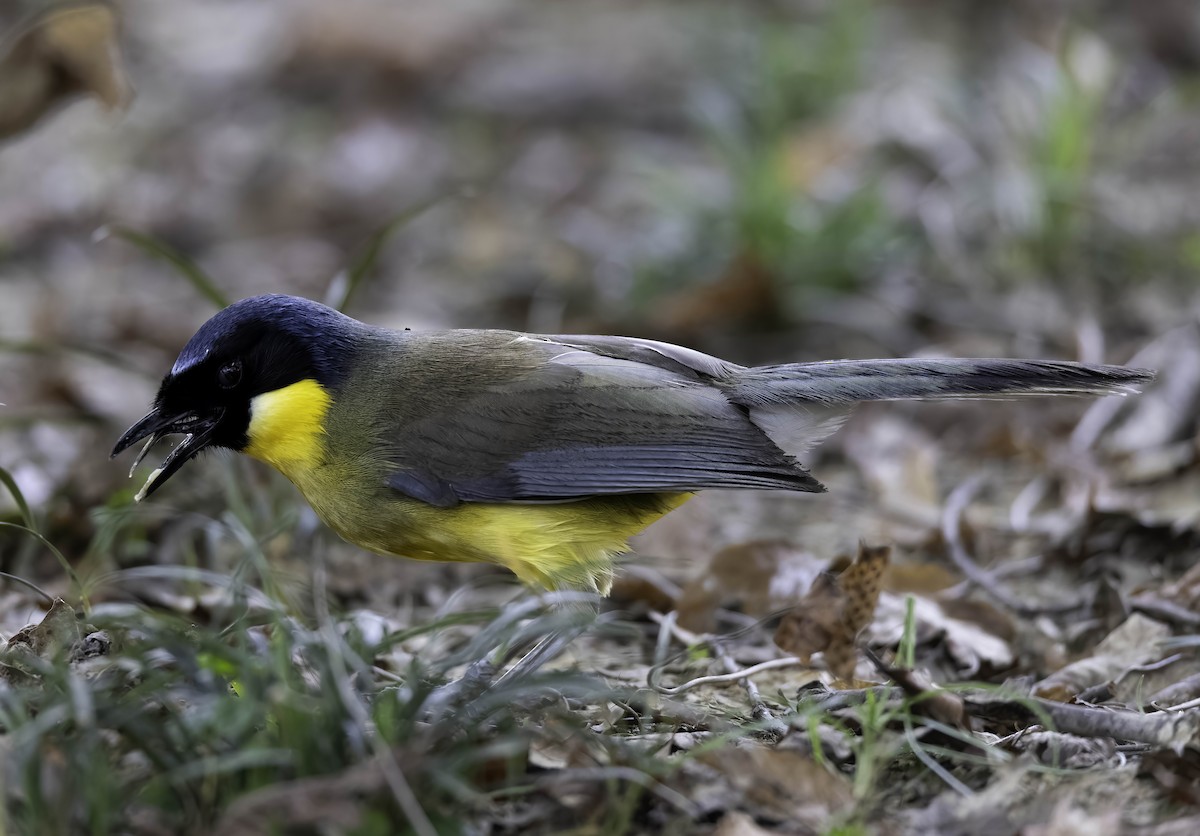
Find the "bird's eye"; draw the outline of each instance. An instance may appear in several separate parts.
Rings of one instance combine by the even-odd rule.
[[[217,381],[220,386],[225,389],[230,389],[236,386],[241,382],[242,376],[242,364],[240,360],[236,359],[227,363],[220,368],[217,374]]]

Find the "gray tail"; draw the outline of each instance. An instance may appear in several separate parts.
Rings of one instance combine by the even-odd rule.
[[[735,371],[722,388],[732,401],[748,409],[750,419],[787,453],[798,456],[836,431],[856,402],[877,400],[1002,398],[1028,395],[1133,393],[1156,376],[1153,371],[1106,365],[1090,365],[1068,362],[997,359],[898,359],[890,360],[848,360],[758,367]]]
[[[1000,359],[915,359],[849,360],[756,367],[735,373],[726,391],[733,401],[749,407],[797,404],[847,405],[863,401],[910,399],[969,399],[1051,394],[1090,394],[1133,393],[1156,376],[1153,371],[1109,365],[1090,365],[1071,362]]]

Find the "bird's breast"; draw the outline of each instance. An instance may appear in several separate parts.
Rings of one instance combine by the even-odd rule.
[[[260,394],[251,400],[250,419],[246,433],[248,442],[243,452],[273,466],[297,484],[322,464],[325,452],[325,422],[332,400],[328,392],[315,380],[306,379],[280,389]]]

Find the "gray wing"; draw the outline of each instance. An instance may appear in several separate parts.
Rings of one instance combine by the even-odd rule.
[[[443,507],[463,502],[562,502],[600,495],[693,491],[708,488],[757,488],[819,491],[824,489],[718,390],[671,368],[682,361],[666,355],[662,366],[596,353],[577,346],[537,337],[517,337],[492,354],[488,367],[507,371],[472,383],[461,392],[448,391],[422,415],[413,415],[392,450],[389,487],[425,502]],[[443,353],[429,352],[431,357],[447,362]],[[657,351],[642,345],[635,350]]]
[[[693,379],[712,380],[728,380],[738,372],[745,371],[744,367],[692,349],[664,342],[640,338],[600,335],[554,335],[540,338],[554,343],[578,348],[607,357],[634,361],[676,372]]]

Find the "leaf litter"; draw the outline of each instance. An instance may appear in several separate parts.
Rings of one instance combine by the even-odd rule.
[[[1072,430],[1056,403],[1010,411],[888,406],[865,409],[816,462],[835,490],[797,512],[797,498],[700,499],[682,512],[690,548],[663,549],[688,565],[626,572],[595,629],[516,683],[502,676],[553,619],[483,569],[386,564],[341,552],[306,521],[278,513],[294,498],[256,473],[247,502],[200,485],[156,519],[152,509],[125,523],[137,536],[113,536],[92,558],[109,571],[86,614],[7,584],[0,594],[0,749],[6,768],[36,768],[62,832],[84,830],[85,797],[136,797],[120,832],[274,832],[284,828],[436,832],[710,832],[738,836],[785,832],[1195,833],[1198,565],[1200,346],[1194,324],[1162,335],[1132,360],[1160,370],[1160,383],[1139,398],[1097,400]],[[907,221],[926,227],[963,289],[880,281],[880,298],[812,308],[813,350],[832,332],[864,331],[854,350],[912,346],[938,321],[981,334],[941,351],[993,353],[991,307],[1007,309],[998,325],[1045,352],[1069,350],[1075,296],[1028,284],[974,292],[972,284],[991,253],[962,249],[966,236],[1007,224],[1034,238],[1033,219],[1074,203],[1070,193],[1040,205],[1028,171],[988,171],[991,138],[888,108],[864,130],[802,126],[783,139],[787,173],[821,196],[848,186],[838,158],[894,146],[938,174],[934,182],[887,181],[886,199],[913,204]],[[308,3],[282,56],[262,37],[234,80],[312,73],[338,90],[347,60],[382,66],[387,88],[423,84],[454,67],[458,96],[496,114],[531,84],[543,103],[520,114],[521,125],[542,120],[572,154],[566,114],[622,112],[609,77],[594,78],[582,104],[570,95],[570,71],[533,79],[525,63],[487,52],[484,34],[508,5],[456,1],[446,9],[328,13]],[[190,244],[205,224],[223,223],[213,237],[242,238],[249,192],[286,228],[259,177],[294,166],[280,204],[308,205],[314,224],[372,211],[371,194],[342,187],[345,171],[302,155],[254,157],[252,137],[240,135],[219,157],[253,164],[205,189],[165,181],[146,191],[146,215]],[[771,263],[740,245],[707,294],[682,291],[650,316],[674,333],[701,339],[732,318],[754,327],[786,315],[778,274],[820,272]],[[71,95],[88,92],[109,105],[128,97],[108,4],[83,4],[95,23],[36,51],[67,70],[68,89],[41,98],[12,130],[23,130]],[[471,289],[489,264],[477,251],[544,252],[553,270],[510,256],[507,273],[555,276],[533,296],[575,285],[569,262],[452,214],[452,252],[469,252]],[[633,234],[589,207],[584,224],[576,211],[542,212],[538,240],[562,216],[577,226],[549,231],[614,265],[634,263]],[[1131,228],[1145,223],[1155,178],[1116,173],[1117,195],[1097,212]],[[330,243],[269,238],[257,257],[267,274],[323,261]],[[58,362],[37,369],[59,408],[96,402],[97,374],[73,376]],[[144,128],[169,158],[188,158],[188,143],[228,128],[189,111],[165,132]],[[113,321],[163,350],[178,336],[158,321],[179,315],[149,308]],[[90,454],[82,435],[55,466],[32,468],[50,498]],[[311,600],[310,549],[332,566],[325,590],[340,614],[322,623]],[[162,279],[118,262],[120,298],[150,298]],[[192,216],[164,211],[176,194],[217,193],[234,190]],[[0,782],[17,815],[33,806],[28,770]],[[165,32],[195,29],[145,4],[123,4]],[[23,200],[16,217],[48,216],[64,180],[50,178],[52,197]],[[255,564],[257,547],[299,578],[299,593]],[[40,317],[60,339],[80,323],[52,302]],[[95,772],[72,784],[72,758],[98,740]],[[143,573],[127,568],[146,560],[224,573]],[[33,573],[39,586],[76,601],[54,569]],[[400,167],[394,133],[383,129],[378,158]],[[662,31],[622,8],[621,33]],[[1016,112],[1045,106],[1001,89],[1001,104]],[[10,555],[19,572],[40,566],[27,543]],[[587,35],[579,50],[597,49],[590,29],[562,16],[554,25]],[[5,448],[24,462],[42,426]],[[438,138],[422,148],[431,168],[449,165]],[[816,202],[788,215],[788,224],[810,223]],[[385,166],[358,179],[394,187]],[[418,294],[419,317],[446,315]],[[72,682],[95,676],[94,702]],[[409,782],[429,816],[411,815]],[[633,71],[614,83],[650,87]],[[860,562],[840,556],[861,537]],[[1081,334],[1081,354],[1104,355]],[[234,506],[208,519],[195,509]],[[378,126],[371,114],[343,121]],[[616,65],[601,49],[595,68]],[[279,671],[254,668],[275,657]]]
[[[1157,820],[1170,805],[1194,805],[1195,759],[1200,747],[1200,666],[1192,639],[1200,609],[1198,570],[1116,573],[1112,549],[1154,532],[1134,514],[1111,507],[1102,527],[1094,514],[1075,515],[1076,531],[1012,529],[1009,515],[988,506],[994,494],[962,489],[965,481],[945,492],[931,488],[921,501],[936,513],[901,509],[897,540],[826,558],[787,539],[753,540],[725,547],[682,585],[640,566],[619,583],[615,600],[629,619],[614,633],[598,627],[529,670],[529,675],[599,674],[583,691],[556,685],[557,697],[505,698],[503,670],[529,647],[527,638],[496,655],[483,614],[441,631],[410,630],[431,614],[420,605],[406,617],[382,617],[371,606],[347,610],[337,626],[345,638],[364,643],[379,683],[407,683],[422,660],[443,657],[439,675],[455,685],[425,698],[430,717],[490,717],[486,704],[499,698],[528,725],[494,760],[480,759],[472,781],[504,790],[515,773],[534,779],[513,801],[483,802],[492,821],[542,825],[613,804],[612,786],[640,795],[629,814],[640,826],[688,821],[717,833],[817,833],[841,823],[881,832],[982,826],[1013,833],[1056,833],[1065,827]],[[216,824],[225,832],[254,833],[326,822],[348,830],[366,826],[363,809],[396,808],[396,779],[421,780],[407,768],[391,773],[388,764],[419,756],[406,749],[332,772],[286,782],[241,797]],[[61,598],[33,625],[10,633],[0,666],[0,688],[35,689],[57,662],[88,673],[119,664],[107,634],[94,630]],[[195,618],[221,620],[232,606],[263,625],[261,639],[269,644],[275,610],[264,597],[229,586],[207,587],[204,575],[173,572],[178,593],[160,582],[145,586],[146,602]],[[1063,608],[1063,591],[1039,586],[1038,571],[1086,566],[1107,559],[1105,583]],[[498,589],[485,584],[443,600],[443,614],[496,605]],[[1110,792],[1133,793],[1138,804],[1122,813],[1091,796],[1096,771],[1109,771]],[[1048,513],[1056,482],[1064,498],[1076,473],[1052,470],[1038,513]],[[1162,486],[1121,477],[1100,469],[1135,507],[1137,491]],[[1019,544],[1025,553],[1039,540],[1044,550],[1025,570],[998,551]],[[875,464],[873,479],[907,480],[913,469]],[[454,655],[479,640],[495,665]],[[111,593],[94,593],[100,616],[122,612]],[[122,584],[125,597],[153,579],[134,570]],[[322,674],[298,655],[308,687],[320,687]],[[515,629],[539,616],[535,607],[505,622]],[[486,737],[500,732],[493,719],[475,728]],[[898,819],[885,811],[904,798]],[[939,484],[936,458],[927,484]]]

